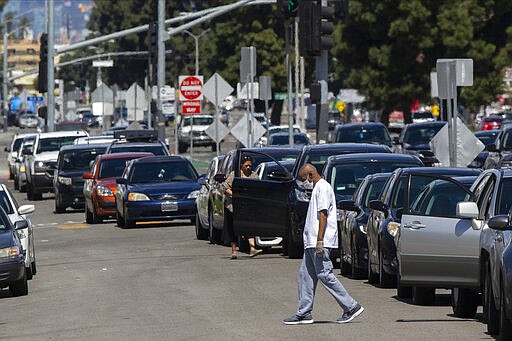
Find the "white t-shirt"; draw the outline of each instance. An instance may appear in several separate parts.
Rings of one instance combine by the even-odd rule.
[[[323,239],[324,247],[329,248],[338,248],[338,234],[336,208],[336,201],[334,191],[328,182],[322,178],[314,186],[308,208],[303,234],[304,248],[316,248],[319,226],[319,218],[321,210],[327,210],[327,223]]]

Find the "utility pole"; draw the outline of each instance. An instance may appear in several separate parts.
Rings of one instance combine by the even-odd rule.
[[[8,128],[8,111],[7,88],[7,81],[8,83],[7,74],[7,66],[8,68],[7,61],[8,56],[7,47],[7,39],[8,33],[4,31],[3,38],[3,70],[2,74],[3,76],[2,88],[3,96],[3,101],[2,110],[4,110],[3,115],[4,119],[3,130],[5,132],[7,132]]]
[[[165,141],[165,124],[162,112],[161,90],[165,84],[165,43],[164,34],[166,34],[165,29],[165,0],[158,0],[157,36],[157,110],[156,117],[158,136],[159,141]]]
[[[47,87],[48,91],[47,98],[47,128],[49,132],[53,132],[55,128],[54,126],[55,114],[55,109],[54,86],[55,86],[54,79],[54,55],[55,51],[54,46],[54,0],[47,0],[48,8],[48,25],[47,29],[48,35],[48,55],[47,74],[48,72],[47,81]]]

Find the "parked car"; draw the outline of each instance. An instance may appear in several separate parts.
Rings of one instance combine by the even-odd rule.
[[[413,112],[411,113],[412,123],[418,123],[435,121],[435,117],[433,116],[432,112],[428,111],[416,111],[418,112]]]
[[[270,136],[267,145],[269,147],[275,147],[279,146],[283,147],[290,146],[289,141],[289,133],[276,133],[271,135]],[[306,133],[293,133],[293,146],[299,148],[305,145],[309,145],[310,141]]]
[[[182,118],[178,128],[178,149],[179,153],[185,153],[190,146],[190,142],[192,139],[192,146],[211,146],[212,151],[216,151],[216,142],[205,132],[208,127],[214,123],[214,117],[211,115],[191,115],[189,116],[182,116]]]
[[[377,199],[386,181],[392,173],[377,173],[366,176],[356,190],[353,196],[353,200],[348,199],[339,201],[337,205],[338,213],[338,228],[340,255],[340,263],[341,273],[346,275],[351,274],[355,279],[366,277],[368,264],[367,223],[370,213],[369,202]]]
[[[193,224],[196,215],[195,202],[201,186],[198,182],[199,177],[191,162],[186,158],[179,156],[154,156],[130,160],[122,176],[116,180],[118,185],[116,191],[116,217],[118,226],[127,228],[135,226],[137,222],[144,222],[180,219],[190,219]]]
[[[408,175],[407,184],[404,189],[404,205],[400,225],[388,224],[388,231],[395,237],[397,261],[399,265],[398,278],[398,288],[412,287],[412,304],[429,305],[434,304],[436,288],[452,288],[452,303],[454,315],[460,317],[474,316],[479,301],[478,292],[473,290],[479,287],[480,268],[479,251],[480,228],[472,224],[471,217],[478,217],[478,209],[475,203],[471,202],[467,205],[459,203],[472,200],[473,194],[468,188],[475,180],[475,176],[454,178],[411,171]]]
[[[82,176],[84,180],[83,193],[85,204],[85,219],[88,224],[92,224],[101,223],[104,218],[116,216],[115,206],[116,179],[121,177],[128,162],[134,159],[154,155],[151,153],[145,153],[119,153],[98,155],[90,168],[90,171],[84,172]]]
[[[33,278],[37,271],[33,229],[31,221],[26,215],[32,213],[35,209],[34,205],[25,205],[19,206],[14,197],[5,184],[0,184],[0,205],[8,216],[11,223],[14,225],[19,221],[28,223],[25,228],[16,229],[16,232],[20,240],[23,250],[26,254],[25,259],[25,267],[27,279],[29,280]]]
[[[501,125],[503,121],[503,117],[499,116],[489,116],[487,117],[483,117],[480,122],[479,126],[479,130],[491,130],[500,129]]]
[[[89,171],[96,157],[105,153],[108,144],[82,145],[73,145],[63,146],[59,152],[56,164],[52,167],[54,171],[53,182],[55,197],[55,213],[64,213],[67,207],[78,209],[84,208],[85,202],[83,191],[84,184],[83,173]]]
[[[497,136],[499,132],[498,130],[486,130],[484,131],[478,131],[474,132],[475,137],[477,137],[486,147],[491,144],[495,143]],[[489,152],[485,149],[477,155],[473,161],[467,167],[474,168],[483,168]]]
[[[339,143],[335,144],[309,145],[303,147],[301,152],[293,169],[292,174],[271,180],[247,181],[247,179],[239,178],[239,168],[235,169],[235,180],[233,184],[233,192],[234,224],[235,232],[242,235],[258,235],[264,237],[284,237],[283,252],[291,258],[297,258],[302,257],[303,251],[302,235],[308,206],[310,192],[299,185],[296,181],[300,167],[306,163],[310,163],[315,166],[320,174],[329,156],[341,154],[372,152],[390,153],[390,149],[384,145],[379,145],[352,143]],[[257,212],[266,212],[265,216],[257,213]],[[264,149],[256,152],[265,153]],[[283,173],[287,171],[283,168]]]
[[[35,128],[39,127],[40,123],[40,120],[38,116],[32,113],[26,113],[22,115],[21,115],[18,120],[18,126],[23,129],[24,128]]]
[[[498,168],[500,161],[503,157],[507,156],[512,153],[512,125],[508,125],[502,128],[496,137],[495,142],[490,144],[486,145],[486,151],[488,151],[488,155],[485,161],[484,165],[484,169],[494,168]]]
[[[4,210],[0,206],[0,272],[2,275],[0,278],[0,288],[8,287],[13,296],[22,296],[28,294],[28,280],[25,265],[25,260],[26,254],[17,233],[18,230],[26,229],[28,225],[27,221],[19,221],[13,224]]]
[[[112,133],[115,140],[107,147],[105,154],[121,153],[146,152],[151,153],[156,156],[163,155],[170,155],[170,152],[165,144],[157,139],[158,137],[157,132],[149,130],[116,130]]]
[[[212,184],[214,181],[214,177],[218,172],[225,157],[225,155],[220,155],[213,158],[210,163],[209,167],[204,178],[199,179],[199,183],[202,185],[196,200],[196,211],[195,226],[196,238],[199,240],[207,240],[209,235],[209,212],[210,208],[209,206],[213,195],[210,191],[214,190]]]
[[[398,153],[416,155],[420,158],[425,165],[429,167],[439,165],[439,161],[435,157],[431,149],[429,144],[432,139],[446,123],[442,121],[434,121],[432,122],[416,123],[408,124],[403,128],[399,136],[394,139],[394,145],[393,152]]]
[[[365,123],[354,123],[341,125],[337,125],[334,132],[335,142],[340,143],[359,143],[380,144],[385,145],[391,148],[392,146],[392,141],[385,125],[379,122],[367,122]]]
[[[84,131],[63,131],[57,132],[41,133],[37,134],[33,147],[33,153],[25,157],[25,170],[27,178],[27,200],[42,200],[42,193],[53,192],[53,170],[51,166],[56,164],[59,151],[62,146],[73,144],[75,139],[81,137],[88,136],[88,133]]]
[[[421,168],[400,168],[395,170],[386,182],[380,195],[377,200],[370,201],[369,206],[372,211],[368,219],[367,228],[368,252],[368,281],[371,283],[378,283],[383,287],[390,287],[394,285],[396,280],[398,268],[398,261],[396,257],[396,249],[394,235],[389,231],[395,231],[400,224],[405,202],[405,192],[410,172],[448,176],[452,177],[457,176],[477,176],[481,171],[477,169],[461,168],[429,167]],[[399,296],[410,296],[411,289],[399,287]]]
[[[36,135],[31,135],[24,138],[19,150],[14,167],[14,188],[22,192],[26,192],[26,181],[25,158],[33,153],[33,146],[35,139]]]
[[[403,112],[398,111],[394,111],[389,114],[389,120],[388,129],[391,131],[397,131],[399,132],[404,126],[404,117]]]
[[[4,151],[8,153],[7,158],[8,165],[9,169],[9,179],[14,179],[15,168],[15,164],[20,153],[23,140],[27,137],[35,137],[35,134],[22,134],[17,133],[14,136],[9,146],[5,147]]]

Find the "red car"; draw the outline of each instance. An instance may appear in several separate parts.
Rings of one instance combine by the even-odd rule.
[[[500,129],[503,119],[502,117],[494,116],[488,116],[490,117],[485,117],[481,119],[480,126],[480,130],[491,130]]]
[[[97,157],[91,167],[91,172],[82,174],[85,180],[83,192],[85,199],[85,216],[86,222],[90,224],[99,223],[106,217],[112,217],[116,215],[115,207],[116,179],[121,177],[127,162],[133,159],[155,155],[153,153],[141,152],[126,153],[104,154]]]

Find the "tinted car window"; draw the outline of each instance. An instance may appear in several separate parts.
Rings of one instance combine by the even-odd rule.
[[[197,175],[191,165],[185,162],[176,162],[167,162],[137,163],[132,166],[132,170],[129,182],[133,183],[167,182],[176,181],[197,181]]]
[[[15,139],[15,140],[13,144],[12,151],[16,151],[19,150],[20,147],[23,141],[23,138],[19,138]]]
[[[134,158],[117,158],[115,159],[105,159],[101,161],[100,166],[100,170],[98,176],[99,179],[106,178],[116,178],[121,177],[124,170],[128,161]]]
[[[61,152],[59,164],[58,168],[63,171],[80,170],[88,170],[97,156],[104,153],[105,149],[98,150],[97,148],[92,150],[75,150],[71,151]]]
[[[119,145],[113,145],[110,150],[111,154],[115,153],[128,152],[132,153],[133,152],[148,152],[152,153],[156,156],[163,155],[167,155],[162,145],[144,145],[134,146],[118,144]]]
[[[61,147],[67,145],[71,145],[75,142],[73,141],[79,136],[65,136],[61,137],[57,137],[40,139],[39,143],[36,154],[37,153],[39,153],[52,151],[56,151],[60,150]]]
[[[269,145],[288,145],[289,143],[289,136],[275,135],[271,135],[269,142]],[[302,135],[295,135],[293,136],[294,140],[294,144],[303,144],[301,145],[309,144],[308,138],[306,136]]]
[[[213,123],[213,117],[194,117],[193,120],[193,124],[196,125],[209,125]],[[183,126],[189,126],[190,124],[190,118],[185,118],[185,120],[183,122]]]
[[[475,133],[475,135],[483,144],[487,146],[488,145],[494,143],[498,134],[498,132],[496,131],[489,131],[491,132],[487,134],[479,133]],[[488,131],[483,131],[486,132]]]
[[[336,138],[336,142],[347,143],[385,143],[391,140],[387,131],[384,126],[369,126],[356,129],[353,127],[341,128],[338,132]]]
[[[502,144],[500,147],[503,149],[512,149],[512,134],[511,132],[512,130],[507,130],[504,134],[502,140]]]
[[[410,207],[410,213],[413,214],[429,216],[436,216],[456,218],[456,209],[457,203],[467,199],[467,194],[463,189],[451,182],[445,180],[423,178],[418,179],[422,184],[415,187],[419,190],[416,195],[411,196],[412,203]],[[412,179],[414,183],[417,178]]]
[[[508,214],[511,206],[512,200],[512,178],[505,178],[503,181],[497,200],[497,205],[496,205],[498,210],[497,214],[500,215],[504,214]]]
[[[14,209],[11,204],[8,197],[6,192],[2,191],[0,191],[0,205],[4,210],[7,214],[12,214],[14,213]]]
[[[405,133],[403,140],[404,143],[414,145],[421,144],[425,144],[429,143],[432,139],[442,127],[442,125],[434,125],[430,126],[408,127]]]
[[[364,199],[361,205],[366,208],[369,207],[369,202],[373,200],[377,200],[378,199],[383,187],[385,183],[385,182],[384,178],[382,181],[375,181],[368,185],[367,190],[365,194]]]
[[[297,156],[297,152],[293,153],[286,151],[287,152],[277,153],[267,153],[271,156],[278,161],[293,161],[295,160]],[[265,162],[274,161],[263,155],[257,154],[251,154],[251,156],[253,160],[252,169],[256,169],[257,166],[263,162]],[[265,152],[264,148],[262,151]]]

